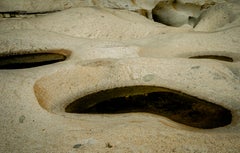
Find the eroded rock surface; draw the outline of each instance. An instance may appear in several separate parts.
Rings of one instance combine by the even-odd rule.
[[[191,1],[187,0],[168,1],[160,0],[145,1],[139,0],[133,1],[99,0],[89,1],[65,0],[55,1],[48,0],[31,3],[27,0],[12,1],[2,0],[0,4],[0,95],[1,102],[0,113],[0,152],[54,152],[58,153],[73,152],[188,152],[229,152],[238,153],[240,149],[240,38],[239,1],[214,0],[206,2],[202,0]]]

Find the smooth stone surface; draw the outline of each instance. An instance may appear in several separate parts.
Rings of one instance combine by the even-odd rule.
[[[173,27],[154,22],[136,13],[125,10],[121,10],[92,7],[81,7],[29,18],[5,18],[0,21],[0,54],[42,53],[48,50],[67,50],[64,55],[69,55],[65,61],[47,65],[23,69],[5,70],[0,70],[0,133],[1,137],[0,144],[0,152],[10,153],[15,152],[52,152],[56,153],[77,152],[177,152],[181,153],[208,152],[238,153],[240,149],[240,67],[240,23],[238,11],[240,10],[239,1],[226,2],[235,16],[232,22],[219,26],[203,27],[210,31],[197,31],[190,26]],[[221,106],[232,111],[232,124],[218,128],[206,129],[195,128],[178,123],[162,116],[148,113],[106,114],[80,114],[66,113],[65,108],[74,101],[89,94],[117,87],[134,86],[137,85],[159,86],[179,91]],[[198,56],[203,57],[223,56],[231,58],[233,62],[206,58],[189,58]],[[48,7],[46,2],[44,9]],[[213,15],[218,14],[217,10]]]

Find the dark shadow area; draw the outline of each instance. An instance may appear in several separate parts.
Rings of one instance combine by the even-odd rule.
[[[227,125],[231,123],[232,117],[231,111],[219,105],[202,100],[188,95],[183,93],[168,89],[154,86],[131,86],[127,87],[122,87],[111,89],[106,90],[95,93],[90,94],[79,99],[75,101],[68,105],[65,109],[66,112],[71,113],[104,114],[116,114],[121,113],[140,112],[144,112],[151,113],[159,115],[164,116],[174,121],[193,127],[207,129],[221,127]]]
[[[230,57],[225,56],[213,55],[201,55],[197,56],[193,56],[188,58],[199,59],[213,59],[223,61],[229,62],[233,62],[234,60]]]
[[[63,61],[67,58],[65,55],[57,53],[31,53],[27,54],[23,54],[5,55],[0,56],[0,69],[19,69],[30,68],[39,66],[46,65],[58,62]]]
[[[20,11],[15,11],[1,12],[0,13],[3,18],[14,18],[20,16],[24,17],[25,15],[25,17],[31,15],[44,15],[52,13],[58,12],[61,10],[56,10],[54,11],[50,11],[38,12],[34,12]]]

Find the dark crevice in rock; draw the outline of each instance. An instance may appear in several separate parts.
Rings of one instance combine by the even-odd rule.
[[[229,62],[233,62],[234,61],[233,58],[225,56],[215,55],[201,55],[197,56],[193,56],[188,58],[197,59],[213,59],[223,61]]]
[[[114,114],[136,112],[144,112],[151,113],[159,115],[164,116],[174,121],[193,127],[207,129],[221,127],[230,124],[232,119],[231,111],[219,105],[205,101],[189,95],[183,93],[168,89],[160,87],[152,86],[131,86],[127,87],[121,87],[102,91],[85,96],[75,101],[68,105],[65,109],[66,112],[71,113],[104,114]]]
[[[22,54],[4,55],[0,55],[0,69],[19,69],[30,68],[39,66],[46,65],[58,62],[63,61],[67,58],[67,56],[59,53],[30,53],[26,54]]]
[[[0,12],[1,17],[4,18],[11,18],[26,17],[30,16],[45,15],[51,13],[59,12],[61,10],[56,10],[54,11],[49,11],[39,12],[35,12],[19,11],[14,11],[4,12]]]

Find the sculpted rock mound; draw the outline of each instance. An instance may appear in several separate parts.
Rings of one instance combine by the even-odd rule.
[[[0,97],[1,101],[0,114],[0,152],[51,152],[55,153],[78,152],[180,152],[233,152],[238,153],[240,149],[240,95],[240,24],[239,15],[240,5],[238,1],[212,0],[207,1],[203,0],[151,0],[147,1],[139,0],[108,1],[102,0],[61,0],[57,2],[52,0],[38,0],[33,2],[29,0],[22,0],[16,1],[0,0]]]

